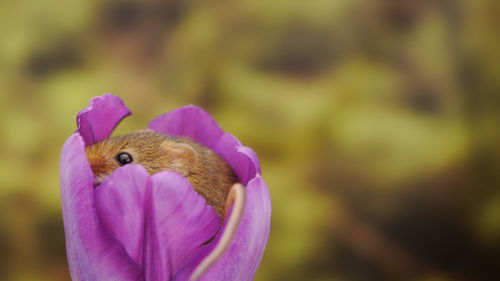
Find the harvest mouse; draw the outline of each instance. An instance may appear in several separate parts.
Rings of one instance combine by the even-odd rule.
[[[140,164],[152,175],[161,171],[171,171],[179,173],[188,179],[194,188],[223,219],[228,194],[231,187],[237,180],[229,164],[213,151],[187,138],[170,136],[149,130],[141,130],[130,134],[112,137],[90,146],[86,147],[86,154],[95,178],[95,185],[99,184],[116,169],[127,164]]]

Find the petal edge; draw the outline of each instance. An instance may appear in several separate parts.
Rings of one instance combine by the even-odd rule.
[[[87,108],[79,112],[77,116],[77,124],[78,128],[77,131],[82,136],[84,141],[87,146],[96,143],[105,139],[109,136],[120,121],[131,114],[131,112],[124,104],[120,97],[107,93],[106,94],[92,98]]]

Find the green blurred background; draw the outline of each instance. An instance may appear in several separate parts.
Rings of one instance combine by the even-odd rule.
[[[201,105],[225,128],[258,153],[273,200],[272,234],[256,280],[378,281],[403,280],[436,281],[459,280],[500,280],[500,125],[500,2],[495,0],[431,0],[203,1],[111,1],[1,0],[0,5],[0,221],[0,280],[13,281],[69,280],[65,252],[58,183],[60,150],[65,139],[75,130],[75,117],[91,97],[107,92],[121,96],[134,113],[118,127],[118,134],[144,128],[152,117],[186,104]]]

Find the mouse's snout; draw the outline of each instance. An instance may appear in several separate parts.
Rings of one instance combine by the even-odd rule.
[[[103,159],[91,157],[88,157],[90,167],[93,173],[94,177],[94,186],[100,185],[104,180],[111,172],[113,169],[113,167]]]

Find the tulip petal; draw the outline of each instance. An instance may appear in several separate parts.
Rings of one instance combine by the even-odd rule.
[[[105,180],[95,191],[96,207],[99,219],[106,231],[123,245],[128,254],[137,264],[142,265],[145,218],[145,208],[146,194],[149,182],[149,175],[142,165],[127,165],[118,169]]]
[[[130,258],[121,244],[106,233],[99,222],[95,207],[93,183],[93,176],[84,151],[84,142],[81,136],[76,133],[68,138],[63,148],[61,158],[61,171],[60,178],[62,209],[64,223],[68,261],[71,275],[73,281],[136,281],[143,280],[140,267]]]
[[[231,166],[238,177],[240,182],[246,185],[250,179],[254,178],[257,173],[261,174],[260,164],[255,152],[251,148],[243,146],[234,136],[228,133],[224,133],[221,137],[216,145],[213,150],[225,159]]]
[[[222,257],[197,280],[204,281],[220,280],[229,281],[248,281],[252,280],[261,261],[270,231],[271,205],[271,199],[266,185],[263,179],[258,174],[254,179],[250,180],[246,188],[246,201],[243,216],[240,222],[233,241]]]
[[[109,94],[104,94],[104,95],[92,98],[87,108],[79,112],[77,119],[78,132],[79,132],[87,146],[96,143],[105,139],[110,135],[116,126],[122,119],[131,114],[131,111],[127,108],[119,97]]]
[[[205,250],[203,244],[215,235],[220,225],[220,218],[216,213],[194,189],[187,179],[175,172],[161,172],[152,176],[150,210],[146,236],[145,263],[148,267],[145,270],[145,278],[149,281],[156,281],[173,280],[181,271],[185,271],[185,267],[193,264]]]
[[[224,132],[213,118],[206,112],[197,106],[189,105],[161,115],[150,122],[148,127],[157,132],[170,135],[188,137],[200,143],[213,150],[224,158],[232,167],[241,182],[246,185],[247,182],[254,177],[256,173],[261,173],[260,164],[255,152],[250,148],[244,146],[232,135]]]
[[[192,273],[189,279],[190,281],[194,281],[198,279],[215,263],[223,256],[227,249],[232,243],[243,214],[245,205],[245,188],[239,183],[235,183],[231,188],[226,207],[226,212],[231,212],[226,221],[224,230],[217,240],[218,241],[215,246],[196,268]]]
[[[213,149],[223,133],[222,129],[210,115],[202,109],[193,105],[188,105],[159,116],[149,123],[149,128],[157,132],[170,135],[187,137],[204,145],[209,148]]]

